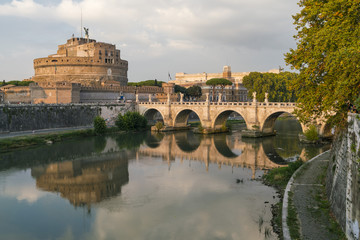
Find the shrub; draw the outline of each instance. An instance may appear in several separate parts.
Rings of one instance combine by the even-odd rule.
[[[319,138],[317,130],[315,125],[310,125],[308,129],[304,132],[304,134],[307,139],[307,140],[312,141],[317,141]]]
[[[198,128],[199,132],[203,132],[204,128],[203,129],[201,122],[198,126]]]
[[[126,125],[124,119],[124,118],[121,113],[119,113],[115,122],[115,125],[121,130],[126,130]]]
[[[95,134],[100,135],[104,134],[106,131],[106,123],[104,119],[100,116],[98,116],[94,118],[94,130]]]
[[[164,126],[164,124],[162,122],[158,121],[155,125],[156,129],[159,130],[163,128]]]
[[[227,131],[228,129],[226,125],[226,122],[224,122],[221,127],[222,132],[223,131]]]
[[[147,121],[145,117],[136,112],[128,112],[123,115],[119,114],[115,123],[118,128],[122,130],[134,130],[145,129],[147,125]]]

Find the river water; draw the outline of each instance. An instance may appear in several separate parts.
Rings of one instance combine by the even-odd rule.
[[[135,133],[106,137],[96,137],[69,141],[23,150],[0,154],[0,239],[175,239],[278,239],[271,226],[271,205],[278,201],[276,190],[263,184],[259,179],[269,169],[283,166],[299,157],[308,159],[328,149],[330,145],[316,146],[301,145],[296,138],[300,127],[295,121],[277,121],[278,136],[260,139],[249,139],[241,138],[240,130],[235,127],[231,133],[207,136],[193,134],[191,131],[165,134]]]

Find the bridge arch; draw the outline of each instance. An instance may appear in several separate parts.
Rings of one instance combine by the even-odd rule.
[[[222,156],[230,159],[239,157],[242,153],[234,153],[231,148],[228,144],[226,137],[228,137],[224,134],[219,134],[221,135],[217,135],[213,136],[213,143],[216,149]]]
[[[186,127],[188,122],[189,117],[191,113],[195,113],[199,119],[201,124],[203,124],[201,117],[201,116],[196,110],[188,109],[183,109],[179,111],[175,114],[175,116],[173,124],[174,127]]]
[[[232,109],[229,109],[222,111],[217,114],[214,119],[216,119],[212,122],[211,127],[217,129],[222,127],[223,125],[227,120],[231,114],[235,112],[236,113],[240,115],[244,120],[247,128],[248,128],[248,121],[246,117],[246,114],[242,113],[239,111]]]
[[[162,113],[158,109],[154,108],[149,108],[144,111],[143,116],[147,119],[148,123],[148,125],[153,125],[158,121],[164,121],[164,117]]]
[[[274,132],[275,122],[279,116],[283,114],[283,113],[287,113],[295,117],[292,113],[284,111],[275,111],[277,112],[273,112],[267,115],[261,123],[260,121],[260,130],[264,133],[272,133]],[[301,126],[302,132],[304,132],[305,128],[305,126],[299,121],[298,121]],[[298,120],[297,116],[296,119]]]
[[[180,150],[184,152],[189,153],[193,152],[197,150],[201,144],[202,139],[200,134],[195,134],[192,132],[186,131],[188,132],[179,132],[174,134],[174,139],[175,137],[176,144]]]

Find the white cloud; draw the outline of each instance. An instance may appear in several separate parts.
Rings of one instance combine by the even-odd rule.
[[[62,0],[52,4],[31,0],[14,0],[0,5],[0,16],[1,20],[12,19],[29,19],[41,31],[41,36],[35,33],[23,40],[36,42],[40,38],[50,39],[55,32],[60,39],[52,43],[54,53],[57,45],[65,42],[74,33],[80,36],[80,14],[82,8],[83,18],[83,25],[90,28],[90,37],[103,42],[110,42],[122,47],[123,58],[127,57],[129,61],[129,76],[141,80],[157,74],[144,69],[149,68],[140,62],[144,59],[152,59],[151,65],[158,64],[163,66],[168,65],[169,59],[174,58],[174,65],[181,68],[180,64],[187,58],[193,59],[199,56],[210,56],[217,52],[223,52],[224,48],[230,50],[216,56],[222,60],[214,61],[210,65],[197,62],[196,72],[215,72],[222,68],[227,58],[235,59],[230,64],[234,66],[246,63],[243,69],[233,69],[237,71],[247,71],[250,66],[257,66],[259,70],[266,70],[283,64],[283,53],[295,45],[292,37],[294,33],[291,15],[297,11],[296,0],[280,0],[276,1],[264,0],[201,0],[197,1],[183,0],[155,0],[150,2],[145,0],[120,1],[114,0],[84,0],[80,1]],[[248,49],[248,54],[252,54],[259,49],[271,51],[271,55],[265,54],[259,56],[266,61],[243,61],[240,49]],[[18,27],[20,22],[12,21],[3,31],[15,34],[9,29]],[[6,43],[16,47],[11,41],[5,38]],[[184,65],[182,71],[189,73],[191,69],[186,69]],[[51,25],[57,26],[51,29]]]
[[[2,187],[0,187],[0,191],[1,195],[9,197],[14,198],[19,201],[25,201],[31,204],[36,202],[42,197],[43,197],[48,193],[37,190],[36,187],[35,180],[31,178],[30,172],[30,171],[12,173],[14,174],[6,177],[6,180]]]

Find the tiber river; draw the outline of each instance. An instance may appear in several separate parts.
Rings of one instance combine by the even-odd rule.
[[[133,133],[110,137],[96,137],[58,143],[51,145],[0,154],[0,239],[118,239],[133,240],[152,239],[156,240],[167,239],[278,239],[271,226],[271,205],[278,201],[276,190],[262,184],[259,178],[270,169],[282,166],[300,156],[307,159],[328,149],[329,145],[316,147],[298,144],[297,136],[299,124],[293,120],[277,121],[278,136],[259,139],[242,139],[239,129],[233,129],[232,133],[207,136],[194,135],[191,131],[165,134],[141,133]]]

